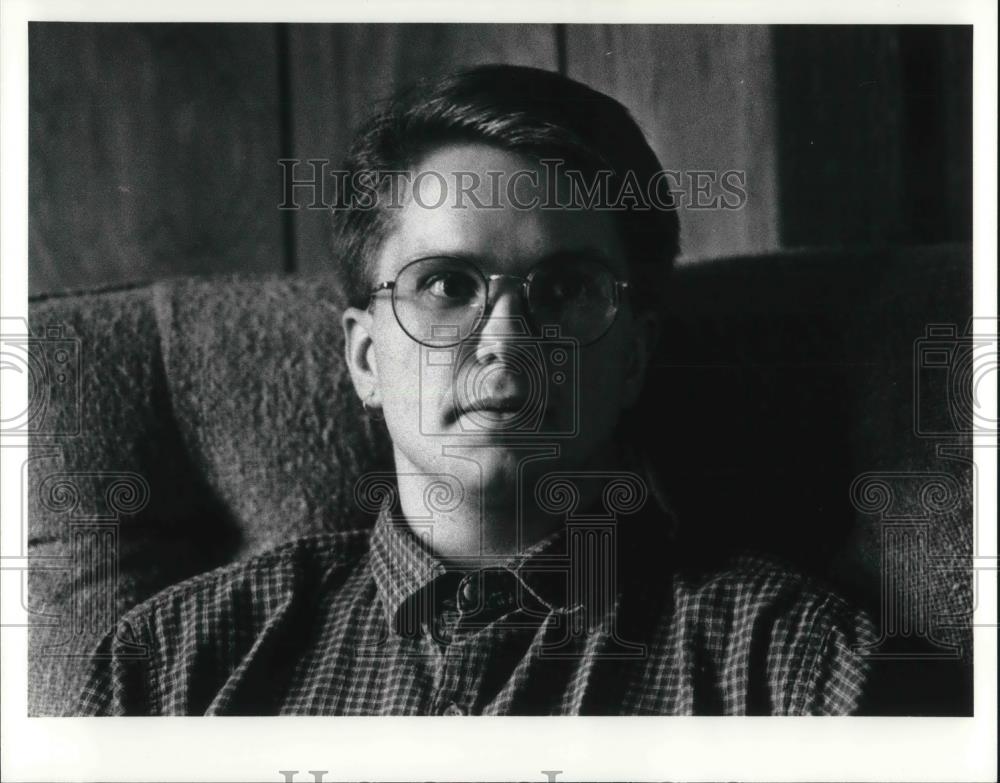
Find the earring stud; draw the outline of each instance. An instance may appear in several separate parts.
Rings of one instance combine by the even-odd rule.
[[[384,416],[379,408],[368,403],[374,396],[374,390],[368,397],[368,398],[362,401],[363,410],[370,419],[374,421],[384,421]]]

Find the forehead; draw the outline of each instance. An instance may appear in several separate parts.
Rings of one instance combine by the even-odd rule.
[[[425,156],[414,168],[401,189],[400,207],[391,208],[390,226],[375,265],[380,280],[394,275],[403,265],[417,258],[436,255],[462,255],[477,258],[486,271],[500,271],[513,274],[522,273],[543,257],[558,254],[570,257],[575,254],[603,257],[617,274],[626,274],[625,252],[612,212],[545,205],[546,169],[530,158],[484,144],[462,144],[443,147]],[[566,187],[557,190],[559,203],[569,203]]]

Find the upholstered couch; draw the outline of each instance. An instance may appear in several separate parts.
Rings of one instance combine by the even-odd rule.
[[[640,411],[644,432],[655,432],[655,461],[687,540],[706,558],[746,545],[775,551],[869,607],[886,629],[877,664],[884,673],[886,711],[968,713],[971,663],[966,615],[971,605],[971,574],[961,566],[972,551],[972,486],[968,442],[943,376],[914,364],[931,324],[952,324],[961,335],[971,311],[971,260],[968,246],[813,251],[692,263],[676,270],[663,338]],[[146,285],[34,298],[29,321],[37,360],[52,363],[54,341],[62,340],[70,358],[32,387],[38,402],[28,472],[30,656],[29,710],[33,714],[61,714],[76,696],[86,656],[111,618],[168,584],[318,529],[365,526],[372,518],[353,493],[362,473],[389,468],[386,435],[363,415],[342,363],[339,288],[330,276],[178,278]],[[924,688],[897,687],[919,674]]]

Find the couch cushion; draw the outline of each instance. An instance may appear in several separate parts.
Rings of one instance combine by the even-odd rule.
[[[971,313],[971,257],[968,246],[954,246],[791,252],[768,257],[721,259],[680,269],[666,320],[664,345],[646,389],[644,420],[657,419],[664,433],[657,461],[686,533],[707,553],[754,545],[782,553],[807,570],[822,572],[842,591],[867,605],[890,637],[880,651],[898,660],[905,655],[932,657],[965,653],[965,664],[971,663],[972,582],[968,558],[972,553],[972,476],[968,413],[950,397],[949,378],[961,378],[962,366],[922,368],[917,358],[924,345],[943,342],[959,350],[961,339],[927,336],[930,329],[964,335]],[[971,705],[967,669],[956,674],[961,690],[941,697]],[[924,668],[920,674],[929,686],[934,680]]]
[[[74,619],[73,596],[84,606],[115,605],[119,613],[169,584],[300,535],[367,524],[351,498],[360,473],[388,465],[387,440],[365,419],[344,367],[337,287],[328,276],[293,278],[178,279],[128,289],[33,300],[30,315],[32,334],[44,334],[46,327],[59,327],[79,351],[78,435],[32,436],[29,509],[31,554],[46,567],[33,568],[28,589],[37,623],[31,633],[31,712],[58,712],[64,695],[79,690],[79,656],[91,651],[103,627],[101,618]],[[118,589],[103,575],[87,540],[113,519],[115,524]],[[62,409],[41,420],[43,429],[67,431],[56,419],[68,416]],[[72,409],[74,400],[56,396],[51,405]]]

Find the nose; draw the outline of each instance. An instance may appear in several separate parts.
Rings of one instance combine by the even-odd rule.
[[[474,335],[477,362],[483,363],[502,358],[512,338],[524,338],[531,334],[519,279],[499,276],[490,280],[490,289],[484,314],[481,322]]]

